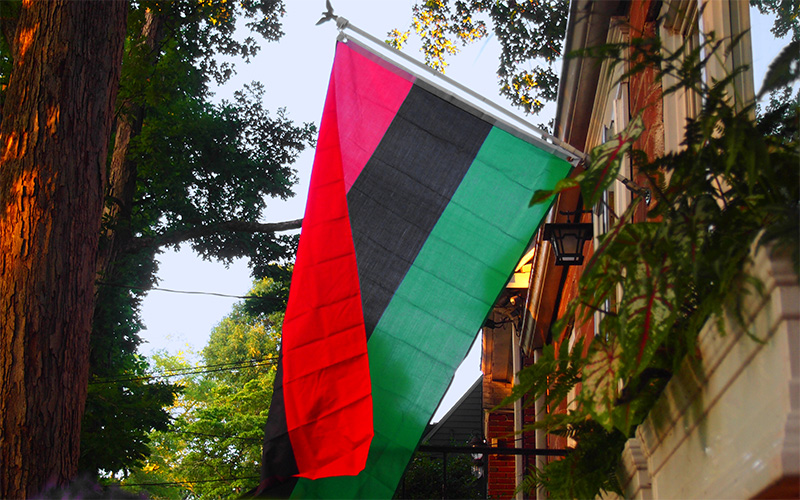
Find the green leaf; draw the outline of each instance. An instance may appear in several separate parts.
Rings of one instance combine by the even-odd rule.
[[[620,374],[622,350],[616,339],[612,338],[607,341],[597,338],[592,342],[587,361],[582,371],[583,377],[583,387],[581,393],[581,399],[586,405],[595,420],[608,430],[614,428],[612,416],[619,395],[620,383]]]
[[[626,262],[626,277],[622,302],[620,306],[620,330],[618,334],[624,354],[624,370],[634,376],[643,370],[665,338],[676,318],[675,276],[669,247],[665,248],[658,225],[654,223],[629,225],[621,234],[620,239],[628,238],[631,245],[630,249],[636,251],[636,257]]]
[[[553,196],[567,190],[580,187],[581,173],[577,176],[565,178],[558,181],[552,190],[536,190],[529,204],[531,206],[551,200]]]
[[[639,113],[622,132],[605,143],[593,149],[590,154],[590,159],[587,169],[580,178],[581,187],[585,206],[593,206],[601,200],[603,192],[616,180],[624,155],[630,150],[634,142],[644,132],[643,113]]]
[[[783,87],[800,78],[800,41],[796,40],[788,44],[774,60],[770,65],[766,74],[761,88],[758,94],[758,100],[769,92]]]

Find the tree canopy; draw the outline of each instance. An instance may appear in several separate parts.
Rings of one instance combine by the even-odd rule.
[[[491,24],[492,34],[501,45],[501,53],[497,72],[501,95],[507,97],[511,103],[529,113],[539,113],[547,101],[554,101],[557,95],[558,81],[556,62],[562,57],[563,41],[566,30],[568,0],[546,0],[531,2],[476,0],[427,0],[413,5],[413,17],[411,29],[420,37],[425,61],[435,69],[444,72],[447,65],[447,58],[457,53],[459,44],[472,43],[490,37],[487,21]],[[401,49],[408,39],[410,30],[395,29],[388,34],[390,44]]]
[[[208,345],[202,350],[200,365],[191,365],[180,355],[156,355],[154,373],[174,374],[181,393],[171,410],[174,420],[168,429],[158,429],[150,433],[152,454],[142,466],[135,469],[122,483],[124,487],[133,491],[147,492],[152,498],[182,498],[188,493],[199,498],[236,498],[258,485],[264,428],[272,394],[272,386],[276,371],[282,312],[255,312],[244,304],[261,299],[250,299],[234,306],[233,311],[212,330]],[[268,296],[277,283],[269,278],[257,281],[249,296]]]

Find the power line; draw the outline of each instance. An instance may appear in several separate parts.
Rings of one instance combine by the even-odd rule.
[[[277,357],[273,356],[266,356],[258,358],[254,358],[243,360],[233,361],[222,363],[203,365],[192,366],[183,368],[177,368],[165,371],[171,373],[180,374],[186,372],[192,372],[198,370],[213,369],[227,367],[231,367],[250,366],[264,362],[271,362],[277,360]]]
[[[105,380],[91,381],[90,384],[99,384],[125,382],[165,378],[170,378],[188,375],[211,373],[226,371],[232,371],[245,368],[265,366],[275,364],[277,360],[271,360],[260,363],[243,364],[238,366],[232,366],[213,369],[203,369],[173,373],[159,374],[135,377],[116,379],[109,379]]]
[[[202,365],[198,366],[172,370],[161,374],[146,375],[135,377],[113,379],[95,380],[89,382],[90,385],[138,381],[163,378],[169,378],[188,375],[211,373],[226,371],[232,371],[247,368],[252,368],[277,364],[277,357],[266,357],[264,358],[211,365]]]
[[[189,431],[173,430],[172,433],[194,435],[202,437],[206,437],[226,439],[232,439],[244,441],[263,442],[263,438],[255,438],[243,437],[232,435],[224,435],[204,433]]]
[[[102,281],[96,281],[98,285],[142,291],[146,292],[151,291],[159,291],[178,294],[199,295],[214,296],[228,298],[247,299],[278,300],[272,297],[268,297],[253,295],[236,295],[213,292],[195,291],[179,290],[156,287],[142,287]]]

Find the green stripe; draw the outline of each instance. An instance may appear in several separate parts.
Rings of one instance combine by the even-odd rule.
[[[570,171],[569,164],[495,127],[491,131],[462,182],[428,238],[383,315],[368,343],[375,415],[375,435],[365,471],[357,476],[299,481],[291,496],[298,498],[390,498],[425,428],[496,298],[503,288],[547,210],[547,205],[527,206],[534,190],[551,188]]]

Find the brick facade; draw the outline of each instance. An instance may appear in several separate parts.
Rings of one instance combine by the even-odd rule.
[[[502,456],[490,455],[486,463],[488,483],[487,492],[490,499],[507,499],[513,497],[515,486],[515,467],[514,457],[509,455]],[[493,446],[502,447],[513,447],[513,439],[514,421],[513,412],[505,411],[503,412],[493,412],[488,415],[487,428],[487,442]]]

